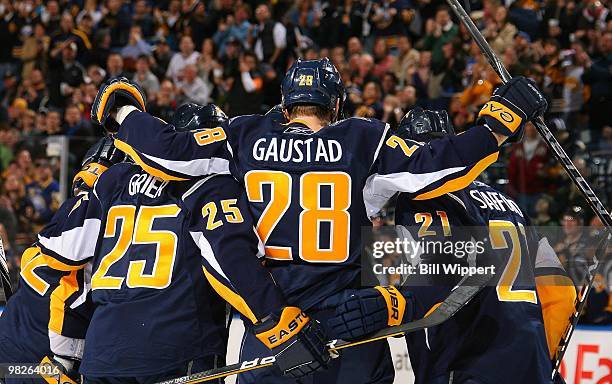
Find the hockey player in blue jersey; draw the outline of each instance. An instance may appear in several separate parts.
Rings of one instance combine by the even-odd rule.
[[[149,173],[166,180],[186,180],[212,173],[232,174],[246,189],[250,210],[257,222],[257,231],[265,246],[266,265],[290,303],[304,309],[324,324],[336,306],[344,300],[346,290],[360,286],[360,228],[397,192],[409,193],[417,200],[430,199],[467,186],[480,172],[497,159],[499,147],[507,138],[520,132],[525,121],[542,112],[546,105],[543,97],[530,81],[518,78],[502,88],[502,95],[510,94],[511,99],[491,99],[490,116],[498,123],[478,126],[461,136],[445,137],[426,146],[413,145],[389,131],[389,126],[377,120],[356,118],[341,119],[345,92],[338,71],[327,59],[310,61],[299,60],[291,67],[282,83],[282,108],[287,121],[280,121],[275,114],[236,117],[219,127],[197,133],[180,133],[133,105],[123,106],[116,111],[117,124],[116,145],[127,153]],[[391,383],[394,374],[387,343],[380,342],[346,350],[331,363],[330,369],[303,382],[327,383],[362,382]],[[240,383],[286,383],[274,369],[261,369],[238,378]],[[243,359],[262,354],[254,331],[246,334],[241,355]],[[99,103],[94,106],[95,111],[116,110],[115,106]],[[99,92],[109,93],[104,86]],[[389,326],[397,323],[389,318]],[[104,117],[103,112],[92,114]]]
[[[546,239],[539,239],[528,219],[513,200],[483,183],[473,182],[467,188],[425,201],[416,201],[403,193],[398,197],[396,209],[396,224],[403,227],[401,233],[412,240],[465,241],[487,238],[492,242],[491,252],[500,252],[497,285],[487,286],[462,310],[442,325],[406,335],[409,352],[417,383],[435,384],[440,383],[551,383],[551,360],[573,310],[575,289]],[[330,322],[338,337],[351,339],[359,338],[387,326],[388,306],[378,289],[366,289],[358,291],[339,307],[334,318]],[[401,315],[405,322],[424,317],[428,311],[447,296],[461,276],[431,275],[408,278],[402,289],[407,308]],[[418,145],[425,145],[436,137],[455,135],[445,111],[425,111],[417,107],[403,119],[396,134]],[[421,255],[420,263],[455,263],[458,259],[452,254],[434,252]],[[476,260],[477,265],[493,261],[489,258],[484,260]]]
[[[65,341],[60,334],[72,335],[82,333],[85,322],[78,320],[88,317],[91,308],[90,303],[86,298],[86,269],[60,262],[42,253],[39,245],[35,244],[24,251],[21,261],[20,287],[9,301],[0,319],[0,363],[39,364],[44,357],[53,357],[50,342],[59,346]],[[107,137],[100,140],[87,152],[80,171],[73,179],[73,196],[62,204],[52,220],[57,225],[62,225],[88,192],[99,175],[110,166],[123,160],[125,155],[114,148],[113,138]],[[73,365],[71,361],[73,357],[70,352],[62,353],[58,351],[54,362],[60,367]],[[6,383],[43,382],[42,379],[6,378]],[[46,227],[40,232],[43,236],[50,229]]]
[[[326,364],[329,358],[319,326],[298,308],[288,306],[269,274],[261,265],[257,257],[259,243],[246,204],[245,193],[231,176],[215,175],[182,183],[168,182],[147,174],[137,164],[126,162],[109,167],[98,179],[92,190],[70,214],[64,225],[49,224],[49,230],[39,236],[40,251],[66,264],[76,266],[91,264],[91,297],[95,308],[85,334],[71,336],[84,341],[80,371],[86,383],[148,383],[209,369],[223,364],[226,350],[225,299],[261,330],[277,349],[277,364],[289,374],[298,377]],[[222,112],[210,118],[211,108],[188,105],[179,109],[173,127],[179,131],[197,131],[223,117]]]

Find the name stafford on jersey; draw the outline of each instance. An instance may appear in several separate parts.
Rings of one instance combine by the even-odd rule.
[[[291,162],[295,163],[310,162],[327,162],[331,163],[340,161],[342,157],[342,147],[338,140],[318,138],[299,139],[291,138],[264,137],[256,140],[253,146],[252,153],[253,158],[258,161],[273,162],[282,162],[286,163]]]

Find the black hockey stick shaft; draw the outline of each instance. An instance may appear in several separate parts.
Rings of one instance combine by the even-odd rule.
[[[536,128],[545,141],[552,150],[555,156],[587,201],[589,205],[608,229],[612,226],[612,217],[590,186],[577,169],[570,158],[561,146],[550,130],[546,125],[542,116],[540,116],[533,121]],[[453,11],[468,30],[470,34],[495,71],[500,77],[504,83],[508,82],[511,78],[511,76],[499,58],[492,49],[484,37],[461,5],[458,0],[446,0]]]
[[[441,324],[452,317],[472,299],[486,284],[493,276],[484,274],[465,277],[443,302],[424,318],[408,323],[397,326],[386,328],[362,340],[353,341],[337,340],[332,340],[327,343],[330,352],[336,352],[343,349],[396,336],[402,336],[406,333],[418,331]],[[232,375],[271,366],[275,360],[275,356],[266,356],[249,361],[245,361],[230,365],[206,371],[161,382],[156,384],[186,384],[199,383],[223,378]]]
[[[569,342],[577,325],[579,318],[587,303],[587,299],[593,287],[594,281],[597,275],[602,273],[608,259],[609,255],[607,251],[609,242],[612,238],[612,233],[608,232],[604,232],[602,241],[601,240],[595,253],[596,262],[589,270],[586,275],[580,291],[576,299],[576,303],[574,311],[570,317],[568,326],[557,348],[553,361],[553,370],[551,378],[554,379],[559,372],[563,357],[569,345]]]

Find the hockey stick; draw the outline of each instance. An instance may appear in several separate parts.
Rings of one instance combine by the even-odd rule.
[[[1,237],[0,240],[0,285],[3,289],[2,290],[4,297],[5,303],[9,299],[12,294],[12,290],[10,278],[7,261]]]
[[[480,292],[492,275],[481,274],[465,277],[443,302],[424,318],[408,323],[397,326],[386,328],[375,333],[366,339],[354,341],[332,340],[327,343],[330,352],[336,352],[343,349],[392,337],[402,336],[406,333],[413,332],[439,325],[448,320],[467,304]],[[261,368],[272,366],[275,360],[275,356],[267,356],[222,367],[161,382],[156,384],[187,384],[204,382]]]
[[[580,291],[576,299],[575,309],[570,318],[569,323],[557,348],[553,362],[553,370],[551,378],[554,379],[559,372],[562,360],[579,319],[587,303],[587,299],[593,287],[593,283],[597,274],[601,274],[604,267],[609,256],[607,250],[609,242],[612,238],[612,234],[608,231],[603,237],[599,244],[594,256],[595,262],[589,269],[583,283]]]
[[[589,205],[608,229],[612,226],[612,215],[606,209],[589,185],[579,172],[569,157],[546,125],[542,116],[539,116],[533,123],[538,131],[552,150],[556,158],[562,165],[574,183],[586,199]],[[447,0],[447,2],[457,16],[466,27],[474,40],[493,68],[505,84],[511,79],[511,76],[501,61],[496,55],[464,9],[457,0]]]
[[[590,206],[605,226],[608,233],[605,242],[609,238],[612,225],[612,215],[607,210],[593,191],[585,179],[584,179],[545,123],[543,117],[539,116],[533,123],[540,134],[551,149],[573,182],[583,195]],[[447,0],[448,4],[456,15],[465,26],[485,57],[505,84],[512,77],[502,63],[461,5],[458,0]],[[597,271],[604,266],[600,257],[596,258],[595,263],[591,268],[591,273],[587,273],[587,278],[575,303],[575,311],[570,320],[570,324],[558,348],[553,365],[553,378],[557,373],[569,340],[577,323],[580,314],[585,304]]]

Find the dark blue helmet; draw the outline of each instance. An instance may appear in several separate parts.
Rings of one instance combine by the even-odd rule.
[[[454,129],[447,112],[443,110],[438,111],[426,110],[420,107],[415,107],[404,116],[399,123],[396,133],[403,138],[421,142],[428,142],[433,139],[449,135],[455,135]]]
[[[340,118],[345,98],[345,92],[342,80],[340,74],[333,64],[326,58],[316,60],[307,60],[298,59],[290,68],[286,74],[281,84],[282,102],[283,109],[296,105],[319,105],[334,112],[338,101],[340,107],[336,119]]]
[[[189,131],[206,128],[212,128],[220,126],[223,123],[228,120],[227,116],[219,107],[214,104],[200,105],[192,103],[187,103],[179,107],[176,111],[173,117],[172,122],[177,131]]]

